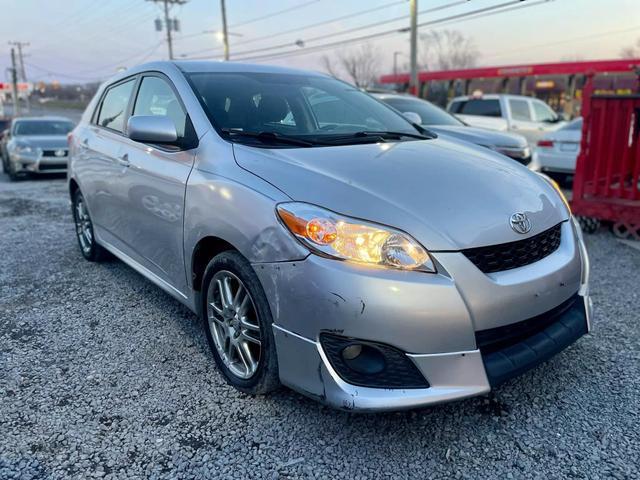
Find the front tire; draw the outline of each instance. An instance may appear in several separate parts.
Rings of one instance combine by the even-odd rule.
[[[92,262],[98,262],[102,261],[108,257],[107,251],[96,242],[92,223],[83,195],[78,189],[73,196],[73,205],[72,209],[78,243],[82,254],[85,259]]]
[[[264,394],[277,389],[280,385],[278,373],[277,357],[272,329],[273,320],[266,296],[256,275],[248,261],[238,253],[233,251],[226,251],[214,257],[207,266],[202,283],[202,323],[216,363],[228,383],[240,391],[250,394]]]

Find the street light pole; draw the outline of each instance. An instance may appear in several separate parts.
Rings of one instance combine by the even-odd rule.
[[[410,18],[411,16],[410,25],[410,94],[419,95],[418,86],[417,56],[417,6],[418,0],[410,0]]]
[[[226,11],[226,7],[225,0],[221,0],[222,27],[223,42],[224,52],[224,60],[229,61],[230,54],[229,51],[229,45],[227,24]]]
[[[30,111],[30,104],[28,84],[25,66],[24,62],[23,47],[27,47],[30,46],[30,43],[17,41],[18,42],[9,42],[10,45],[17,47],[18,52],[19,70],[19,77],[21,81],[27,84],[26,97],[25,95],[26,111]]]

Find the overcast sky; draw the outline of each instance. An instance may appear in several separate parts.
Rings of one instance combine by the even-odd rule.
[[[162,15],[161,6],[150,1],[138,0],[2,0],[2,26],[0,30],[0,65],[4,80],[9,62],[9,41],[30,42],[25,49],[27,75],[34,80],[58,80],[64,82],[79,82],[106,78],[117,69],[149,60],[168,58],[164,32],[155,32],[154,20]],[[548,62],[570,59],[597,59],[618,58],[621,48],[633,45],[640,36],[640,0],[555,0],[506,12],[422,27],[419,32],[424,33],[431,29],[457,29],[472,39],[480,53],[478,65],[505,65],[519,63]],[[284,58],[251,60],[321,70],[320,56],[336,54],[337,49],[357,48],[358,43],[310,53],[303,53],[307,49],[342,40],[406,27],[409,21],[404,19],[342,34],[340,32],[408,15],[409,1],[394,0],[226,0],[232,55],[248,57],[298,49],[300,54]],[[222,54],[221,45],[215,34],[202,32],[221,29],[219,0],[189,0],[185,5],[173,7],[172,16],[180,20],[181,31],[175,35],[175,55],[214,56]],[[419,10],[445,8],[420,15],[419,22],[434,21],[471,11],[513,2],[506,0],[419,0]],[[370,42],[380,54],[381,73],[391,71],[394,51],[404,52],[399,58],[400,66],[408,60],[408,33],[394,33]],[[379,7],[376,11],[307,29],[303,27]],[[252,52],[275,45],[284,45],[283,49]],[[534,4],[537,0],[526,0],[515,7]],[[297,39],[305,42],[304,49],[294,46]],[[302,30],[290,33],[281,33],[297,28]]]

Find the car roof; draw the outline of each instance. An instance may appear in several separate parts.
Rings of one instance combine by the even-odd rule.
[[[273,73],[306,75],[323,76],[327,77],[329,75],[320,72],[269,65],[254,64],[234,62],[177,60],[178,61],[159,61],[144,63],[123,71],[113,77],[109,82],[147,71],[164,71],[177,69],[185,73],[215,72],[228,73],[250,72],[255,73]]]
[[[412,100],[417,101],[428,102],[426,100],[419,98],[409,94],[391,93],[378,93],[374,92],[369,94],[376,98],[381,100],[390,99],[395,99]]]
[[[34,116],[30,117],[17,117],[13,119],[13,123],[23,122],[40,121],[67,121],[73,123],[71,119],[61,116]]]
[[[487,100],[493,100],[503,98],[525,99],[529,100],[536,99],[535,97],[529,96],[510,94],[483,94],[479,96],[469,95],[456,97],[451,100],[451,102],[460,101],[476,100],[480,99]]]

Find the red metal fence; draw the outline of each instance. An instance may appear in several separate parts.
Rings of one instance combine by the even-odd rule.
[[[572,207],[574,214],[613,222],[614,232],[619,235],[640,238],[640,95],[626,96],[600,96],[592,95],[594,85],[590,79],[585,86],[583,104],[583,115],[584,119],[581,144],[581,151],[577,163],[573,189]]]

